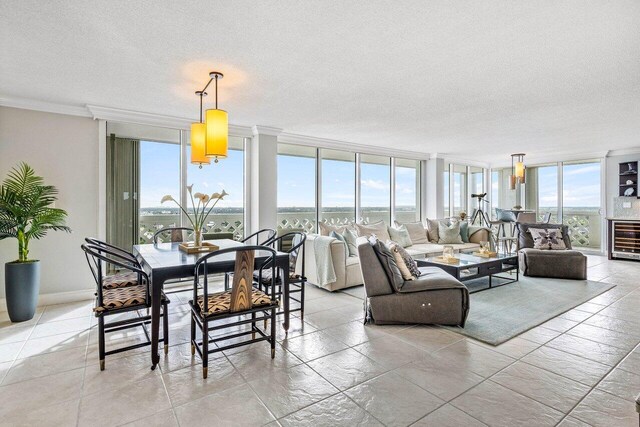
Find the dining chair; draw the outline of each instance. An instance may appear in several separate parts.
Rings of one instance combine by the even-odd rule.
[[[134,286],[138,284],[138,276],[136,272],[126,270],[124,271],[111,267],[110,271],[106,271],[103,277],[103,288],[106,289],[120,287]],[[139,268],[141,267],[136,257],[131,253],[119,247],[100,240],[96,238],[91,238],[85,238],[85,242],[89,244],[114,251]]]
[[[277,233],[274,229],[265,228],[258,231],[248,236],[241,240],[242,243],[252,243],[252,239],[254,239],[256,245],[267,245],[267,242],[271,241],[272,239],[276,237]]]
[[[185,227],[165,227],[155,232],[152,239],[154,244],[163,243],[168,238],[167,242],[176,243],[181,243],[185,241],[184,236],[184,232],[188,232],[192,233],[195,231],[191,228]]]
[[[270,271],[262,272],[258,270],[254,271],[254,281],[259,289],[269,293],[272,284],[277,288],[276,293],[279,299],[282,295],[282,285],[281,274],[289,274],[290,296],[289,298],[300,304],[299,308],[294,309],[290,309],[290,312],[300,311],[300,317],[303,318],[304,313],[305,291],[305,285],[307,281],[304,270],[305,260],[305,249],[304,244],[306,240],[306,234],[302,232],[298,231],[284,234],[271,240],[268,245],[277,248],[278,251],[289,254],[289,271],[283,273],[277,268],[275,281],[271,281]],[[295,273],[299,258],[301,258],[301,269],[300,274]],[[299,299],[295,298],[292,294],[300,294]],[[278,312],[279,315],[284,312]]]
[[[98,320],[98,344],[100,371],[105,370],[105,356],[146,346],[151,344],[146,326],[151,322],[151,315],[140,315],[139,309],[148,309],[151,305],[150,280],[145,271],[137,264],[113,249],[88,243],[81,245],[97,286],[96,301],[93,311]],[[144,342],[106,351],[105,338],[107,333],[115,332],[136,327],[141,327],[148,340]],[[107,287],[103,275],[103,264],[113,266],[133,273],[137,276],[135,284],[124,287]],[[167,307],[169,300],[163,292],[161,300],[163,324],[163,337],[159,340],[164,343],[164,354],[168,353],[169,340]],[[105,319],[109,316],[133,311],[137,311],[137,317],[105,323]]]
[[[209,353],[219,352],[262,341],[270,342],[272,359],[275,355],[276,331],[276,310],[278,306],[274,286],[272,286],[270,295],[252,286],[256,251],[269,254],[267,258],[257,269],[265,274],[268,268],[273,279],[275,275],[275,263],[276,251],[270,247],[257,245],[255,246],[239,246],[215,251],[201,257],[196,263],[194,271],[193,298],[189,302],[191,310],[191,352],[193,356],[197,350],[203,362],[203,378],[207,378]],[[208,263],[216,259],[228,258],[230,254],[235,257],[233,280],[231,290],[219,292],[209,293]],[[250,330],[211,338],[209,332],[250,324]],[[252,338],[222,346],[216,343],[239,338],[250,334]],[[257,322],[261,320],[266,321],[271,319],[270,332],[257,326]],[[196,324],[201,331],[201,341],[196,339]],[[236,322],[228,322],[227,319],[237,317]],[[210,342],[216,344],[212,350],[209,346]]]

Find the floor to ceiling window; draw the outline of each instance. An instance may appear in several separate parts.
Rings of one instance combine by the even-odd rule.
[[[394,212],[395,220],[402,223],[407,222],[420,221],[420,161],[414,160],[397,158],[395,161],[395,207]]]
[[[205,229],[205,233],[233,233],[235,238],[242,238],[244,234],[244,138],[238,137],[229,137],[227,158],[221,159],[216,163],[212,160],[209,165],[198,166],[190,163],[191,149],[190,144],[187,145],[187,185],[193,185],[193,193],[198,192],[210,194],[224,190],[229,194],[218,203],[209,216]],[[188,132],[186,132],[188,142],[189,141]]]
[[[467,208],[467,175],[466,166],[460,165],[452,165],[453,169],[452,180],[452,196],[453,208],[452,212],[453,216],[459,216],[461,212],[466,212]]]
[[[443,174],[443,205],[444,217],[448,217],[451,216],[450,207],[451,194],[450,193],[450,170],[452,166],[451,164],[445,162]]]
[[[473,194],[482,194],[484,191],[484,169],[477,167],[469,167],[469,178],[468,205],[468,213],[471,217],[479,207],[484,211],[487,211],[488,207],[485,202],[481,201],[479,206],[478,198],[472,197]]]
[[[360,155],[360,214],[362,222],[371,223],[382,221],[390,225],[391,215],[391,196],[390,179],[391,173],[389,157],[378,156],[366,154]]]
[[[317,148],[279,143],[278,148],[277,171],[277,204],[278,210],[277,217],[279,229],[303,229],[309,232],[316,232],[316,162]]]
[[[562,164],[562,220],[570,229],[572,244],[577,247],[601,248],[601,226],[602,222],[601,211],[601,161],[584,161],[582,162],[566,162]]]
[[[338,224],[342,224],[355,221],[356,217],[356,199],[355,188],[356,184],[355,173],[355,153],[325,149],[320,149],[321,163],[321,210],[319,214],[320,220],[331,223]]]
[[[542,220],[546,215],[550,215],[550,222],[555,222],[559,219],[558,182],[558,164],[546,165],[527,167],[526,172],[526,181],[525,188],[526,198],[525,205],[527,209],[535,210],[537,215],[538,219]]]

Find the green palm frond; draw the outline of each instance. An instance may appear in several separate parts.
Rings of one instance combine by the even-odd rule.
[[[49,185],[45,185],[42,177],[36,175],[34,170],[27,163],[22,163],[10,171],[7,177],[0,187],[0,240],[11,237],[19,239],[19,261],[27,261],[28,246],[30,239],[41,239],[50,231],[72,231],[65,224],[67,214],[64,210],[50,207],[56,201],[58,192],[56,188]]]

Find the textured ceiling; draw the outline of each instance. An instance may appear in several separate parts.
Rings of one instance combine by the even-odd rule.
[[[77,105],[91,104],[185,117],[197,118],[197,100],[192,91],[201,88],[213,68],[226,74],[220,85],[220,107],[229,111],[231,123],[268,125],[305,135],[490,161],[505,153],[520,151],[541,154],[640,147],[640,0],[597,1],[290,1],[67,1],[3,0],[0,6],[0,95]]]

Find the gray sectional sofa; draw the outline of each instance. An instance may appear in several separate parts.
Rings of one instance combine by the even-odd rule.
[[[438,267],[426,267],[420,268],[422,275],[414,280],[393,282],[370,242],[365,239],[359,239],[358,250],[368,306],[369,320],[377,324],[411,323],[424,324],[457,325],[463,327],[469,311],[469,293],[467,288],[459,281]]]
[[[579,251],[572,250],[571,242],[567,226],[560,224],[533,224],[517,223],[518,241],[518,251],[519,267],[522,273],[526,276],[583,280],[587,280],[587,257]],[[531,228],[544,228],[548,229],[553,228],[561,229],[564,242],[567,250],[548,250],[534,249],[534,242],[532,237],[528,230]]]

